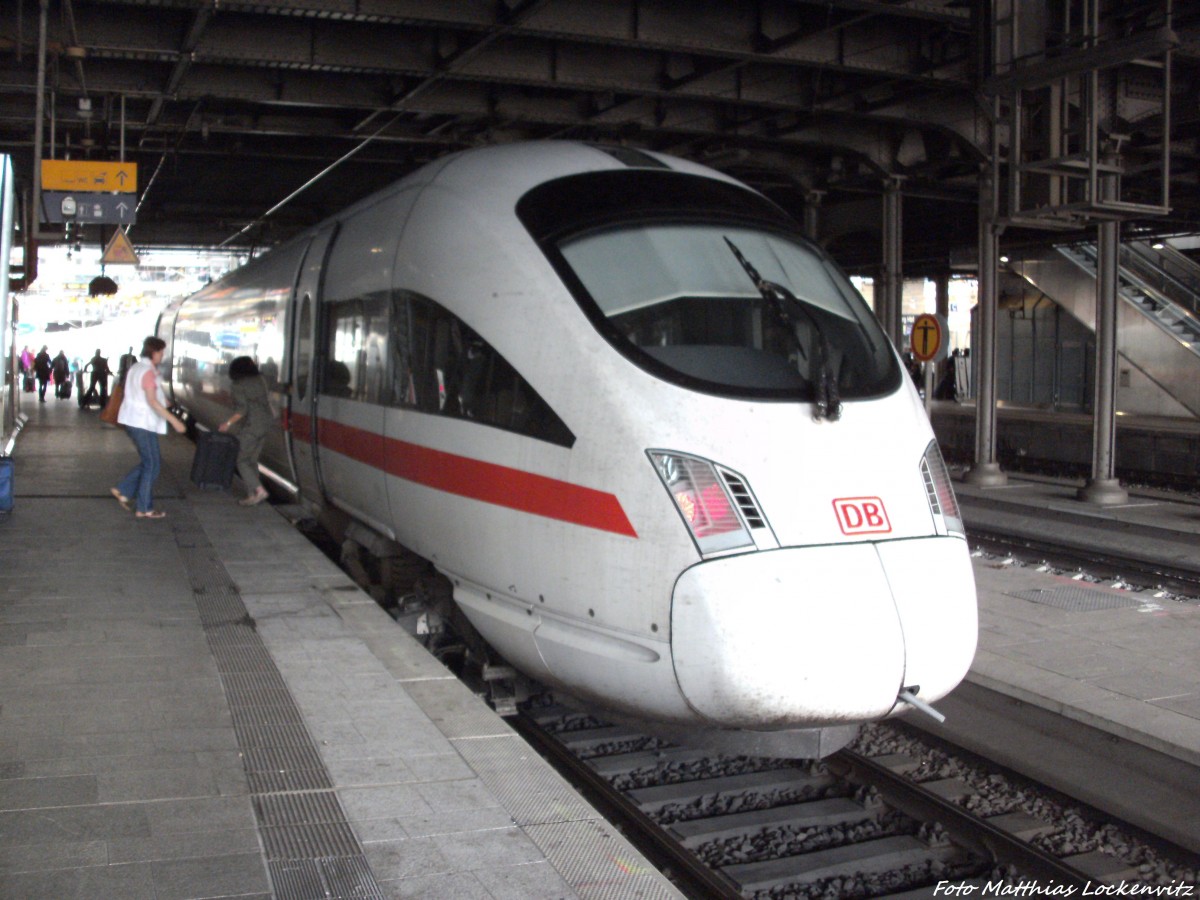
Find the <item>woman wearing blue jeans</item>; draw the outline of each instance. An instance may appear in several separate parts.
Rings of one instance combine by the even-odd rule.
[[[166,400],[157,372],[166,344],[157,337],[148,337],[144,341],[140,359],[126,373],[124,397],[118,416],[118,422],[124,425],[139,453],[139,463],[110,491],[124,509],[131,510],[130,497],[135,498],[137,518],[158,519],[165,517],[165,513],[153,509],[152,490],[161,468],[160,435],[166,433],[168,424],[181,434],[185,431],[184,423],[166,408]]]

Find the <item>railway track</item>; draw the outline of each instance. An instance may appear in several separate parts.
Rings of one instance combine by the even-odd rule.
[[[1193,598],[1200,597],[1200,569],[1189,565],[1184,561],[1151,560],[1141,556],[1116,552],[1107,549],[1100,551],[1080,545],[1075,546],[980,526],[968,526],[968,538],[974,548],[996,555],[1006,555],[1030,563],[1044,563],[1057,569],[1081,571],[1098,581],[1109,581],[1160,587],[1176,595]]]
[[[1085,840],[1055,838],[1062,826],[1038,818],[1014,804],[974,801],[994,814],[985,816],[969,811],[980,784],[990,777],[940,777],[918,753],[888,752],[890,726],[873,726],[874,737],[819,762],[715,756],[699,749],[671,745],[641,733],[554,707],[524,715],[517,726],[527,739],[568,771],[645,851],[691,897],[719,898],[884,897],[927,896],[940,884],[980,888],[1027,883],[1079,891],[1144,875],[1136,863],[1088,850]],[[1179,878],[1196,877],[1184,868]]]
[[[1045,563],[1061,570],[1083,572],[1093,579],[1160,587],[1187,600],[1200,597],[1200,565],[1194,552],[1195,535],[1148,521],[1121,520],[1097,516],[1090,507],[1072,511],[1063,504],[1048,504],[1042,508],[1032,507],[1027,500],[1011,498],[999,492],[987,495],[960,493],[959,502],[972,546],[996,555],[1010,555],[1023,562]],[[1130,488],[1130,502],[1152,504],[1163,501],[1200,518],[1200,505],[1193,496],[1150,488]],[[1028,481],[1063,484],[1056,479],[1021,477]]]
[[[1093,838],[1061,837],[1059,824],[1075,815],[1036,816],[1018,804],[975,800],[977,788],[952,775],[934,778],[914,754],[872,746],[862,752],[843,751],[821,762],[720,757],[695,748],[679,747],[629,729],[554,709],[509,719],[526,738],[548,757],[688,895],[695,898],[925,897],[939,886],[977,891],[1033,883],[1044,893],[1056,886],[1073,891],[1147,877],[1165,886],[1200,877],[1200,863],[1184,854],[1181,862],[1164,862],[1152,853],[1102,854]],[[1087,573],[1088,580],[1109,580],[1161,585],[1192,598],[1200,594],[1200,571],[1105,553],[1093,553],[970,525],[972,544],[988,552]]]

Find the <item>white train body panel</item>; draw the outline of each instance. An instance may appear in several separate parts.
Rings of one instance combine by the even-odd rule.
[[[812,250],[781,236],[786,224],[754,225],[757,196],[704,167],[646,154],[610,154],[586,145],[550,143],[489,148],[442,160],[340,215],[324,271],[312,353],[295,346],[307,326],[295,285],[261,260],[231,279],[253,285],[256,269],[270,274],[260,292],[279,299],[272,328],[290,337],[279,393],[289,401],[288,446],[311,445],[320,489],[309,500],[337,505],[430,560],[453,581],[458,605],[497,650],[529,675],[621,712],[671,723],[760,731],[875,720],[898,711],[897,694],[907,687],[929,702],[952,690],[971,664],[976,636],[974,584],[956,507],[919,400],[861,302]],[[221,282],[185,303],[170,318],[177,397],[209,424],[223,414],[220,391],[195,376],[202,349],[179,339],[200,319],[235,315],[222,303]],[[620,189],[629,170],[638,172],[633,187],[665,183],[684,206],[693,186],[717,192],[707,205],[673,219],[646,199],[644,219],[626,231]],[[807,273],[834,286],[815,299],[762,294],[719,237],[779,277]],[[828,373],[850,388],[838,420],[814,418],[813,386]],[[316,365],[344,360],[353,374],[343,397]],[[591,173],[610,196],[594,223],[586,220]],[[689,288],[660,302],[651,293],[675,279]],[[857,341],[872,349],[858,376],[850,356]],[[699,320],[712,333],[691,343],[678,337]],[[730,390],[707,380],[708,370],[733,373]],[[320,393],[300,394],[307,360]],[[266,463],[282,472],[300,465],[277,454]],[[731,197],[735,209],[726,226],[718,199]],[[706,252],[683,260],[695,237]],[[726,318],[745,346],[720,331]]]

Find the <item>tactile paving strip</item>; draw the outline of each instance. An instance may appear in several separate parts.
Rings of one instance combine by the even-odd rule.
[[[1107,609],[1128,608],[1142,606],[1141,601],[1135,597],[1127,597],[1119,594],[1078,586],[1066,586],[1053,589],[1038,589],[1011,593],[1013,597],[1070,611],[1091,611]]]
[[[322,898],[381,898],[385,896],[380,890],[374,893],[362,893],[361,886],[364,876],[371,877],[365,861],[351,860],[343,858],[328,859],[273,861],[268,866],[272,881],[281,896]]]
[[[315,748],[309,747],[264,747],[243,749],[243,761],[252,793],[257,794],[298,791],[329,790],[333,788],[330,778]]]
[[[240,597],[233,588],[204,591],[205,602],[200,612],[202,624],[207,627],[227,623],[235,623],[245,616],[245,608]]]
[[[344,821],[344,816],[335,795],[327,791],[293,794],[272,794],[253,797],[254,806],[261,822],[268,826],[333,823]]]
[[[278,668],[260,638],[235,585],[194,518],[181,510],[175,522],[174,535],[190,581],[201,621],[228,700],[273,885],[273,895],[282,900],[308,900],[312,898],[384,898],[341,806],[328,774]]]
[[[669,900],[679,895],[663,882],[659,873],[641,860],[636,851],[619,836],[606,821],[593,819],[579,822],[564,822],[528,827],[526,832],[568,883],[585,887],[581,894],[591,900],[619,900],[635,896],[647,900]]]
[[[454,747],[501,801],[518,826],[588,820],[596,816],[595,812],[557,772],[543,764],[536,751],[515,735],[500,738],[460,739],[453,742]]]

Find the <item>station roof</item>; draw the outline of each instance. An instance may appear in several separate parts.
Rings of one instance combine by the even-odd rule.
[[[44,91],[39,93],[40,2],[0,0],[0,152],[12,153],[22,184],[31,184],[38,110],[43,114],[42,158],[136,161],[139,183],[137,219],[128,236],[139,245],[211,247],[272,245],[446,152],[501,141],[567,137],[653,149],[701,161],[754,185],[801,219],[806,205],[818,199],[822,238],[849,269],[868,269],[880,260],[881,193],[890,180],[904,192],[904,271],[945,268],[953,250],[975,246],[980,173],[991,150],[987,136],[993,96],[982,61],[989,54],[988,4],[945,0],[240,0],[46,0]],[[1170,43],[1172,114],[1167,135],[1161,117],[1139,107],[1137,83],[1121,88],[1110,113],[1125,146],[1151,157],[1169,140],[1172,152],[1170,214],[1133,220],[1129,228],[1160,233],[1200,232],[1200,13],[1176,1]],[[1168,0],[1112,4],[1127,33],[1159,32]],[[98,226],[87,226],[82,239],[99,241]],[[1016,228],[1005,240],[1025,239]]]

